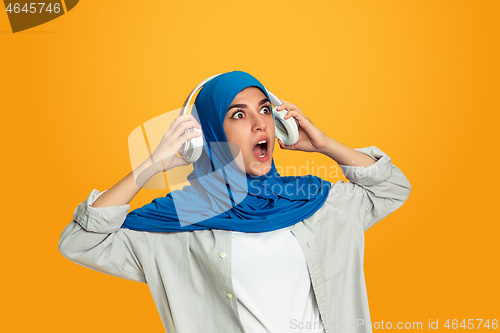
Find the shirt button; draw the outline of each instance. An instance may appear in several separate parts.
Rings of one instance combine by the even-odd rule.
[[[230,293],[227,293],[227,298],[230,299],[234,296]]]
[[[220,252],[220,257],[223,258],[226,256],[226,253],[222,252],[221,254]]]

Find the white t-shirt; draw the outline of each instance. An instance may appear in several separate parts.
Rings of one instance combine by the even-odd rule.
[[[238,301],[238,310],[243,326],[247,332],[258,333],[278,332],[309,333],[322,333],[323,329],[315,297],[313,291],[304,255],[298,242],[288,228],[260,233],[254,233],[232,232],[232,278],[233,288]]]

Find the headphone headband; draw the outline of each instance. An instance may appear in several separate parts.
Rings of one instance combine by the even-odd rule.
[[[195,93],[200,89],[207,83],[212,79],[222,74],[221,72],[221,74],[217,74],[210,77],[206,79],[196,86],[196,88],[192,91],[187,100],[181,111],[180,115],[184,115],[185,114],[191,100]]]
[[[180,115],[184,115],[185,114],[190,102],[192,98],[199,89],[200,89],[207,83],[214,78],[222,74],[221,72],[221,74],[217,74],[210,77],[206,79],[196,86],[194,90],[192,91],[187,100],[181,111]],[[278,106],[282,104],[280,100],[277,97],[277,96],[270,92],[268,89],[264,87],[270,99],[271,104],[274,106]]]

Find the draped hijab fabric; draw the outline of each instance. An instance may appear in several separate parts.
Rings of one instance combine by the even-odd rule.
[[[202,156],[193,164],[194,170],[187,176],[191,186],[184,186],[182,190],[173,191],[166,196],[154,199],[151,203],[129,212],[122,226],[130,230],[157,232],[176,232],[215,229],[219,229],[246,232],[266,232],[291,226],[314,214],[327,199],[331,187],[331,183],[313,175],[283,177],[277,172],[273,158],[271,169],[267,174],[259,176],[247,174],[238,168],[235,160],[242,155],[232,156],[240,148],[228,142],[223,129],[223,124],[227,110],[238,93],[248,87],[258,87],[269,98],[264,86],[250,74],[240,71],[233,71],[218,76],[208,82],[199,92],[192,109],[192,114],[201,125],[204,142]]]

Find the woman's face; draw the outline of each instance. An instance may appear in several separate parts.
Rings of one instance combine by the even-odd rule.
[[[232,102],[227,111],[224,121],[223,126],[227,140],[231,143],[236,144],[241,150],[243,161],[236,159],[237,166],[248,174],[255,175],[264,175],[270,171],[272,164],[272,155],[274,148],[275,130],[271,104],[264,93],[258,87],[248,87],[239,92]],[[238,151],[233,151],[233,156],[236,158]],[[263,141],[266,143],[257,144]]]

